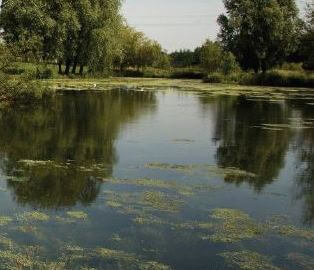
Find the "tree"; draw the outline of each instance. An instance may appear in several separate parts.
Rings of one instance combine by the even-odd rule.
[[[117,50],[115,56],[115,66],[119,67],[122,73],[126,68],[130,67],[140,69],[140,68],[144,69],[148,66],[162,66],[167,65],[168,61],[167,56],[158,42],[151,40],[145,36],[142,32],[139,32],[132,28],[126,25],[123,25],[118,33],[118,43],[116,48]]]
[[[0,19],[0,27],[3,29],[5,42],[10,44],[14,43],[20,45],[22,56],[29,58],[30,53],[35,60],[47,61],[48,60],[58,60],[59,64],[59,72],[62,72],[61,67],[62,63],[66,64],[65,73],[69,74],[72,65],[72,72],[76,73],[76,68],[79,64],[81,73],[84,65],[88,65],[91,71],[98,69],[101,64],[111,66],[109,62],[104,60],[104,55],[111,55],[112,41],[116,38],[112,33],[122,20],[119,14],[121,0],[35,0],[4,0],[2,4]],[[105,53],[99,49],[100,47],[108,49]],[[100,61],[95,63],[96,59]],[[100,70],[104,70],[103,66]]]
[[[247,70],[252,69],[256,72],[261,70],[264,72],[268,69],[282,62],[288,54],[295,50],[298,25],[298,11],[294,0],[224,0],[224,4],[228,14],[219,15],[218,22],[221,29],[219,35],[219,39],[225,49],[232,52],[237,58],[243,69]]]
[[[314,4],[312,4],[308,3],[306,7],[306,18],[304,26],[304,33],[301,37],[301,54],[303,58],[304,64],[304,68],[313,70],[314,68]]]
[[[235,71],[239,69],[239,66],[237,61],[236,58],[233,53],[229,52],[225,52],[223,53],[221,69],[224,74],[224,75],[228,75]]]
[[[217,42],[213,42],[209,40],[208,40],[202,45],[201,50],[200,57],[201,65],[204,69],[206,71],[210,73],[217,72],[220,70],[222,62],[223,52],[222,48],[221,48]]]

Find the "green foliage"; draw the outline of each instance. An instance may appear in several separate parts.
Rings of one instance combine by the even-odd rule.
[[[280,68],[282,70],[292,71],[296,71],[303,72],[304,71],[302,65],[304,64],[300,63],[286,63],[286,62],[282,64]]]
[[[302,36],[301,37],[301,42],[300,46],[301,54],[303,57],[304,64],[303,66],[305,69],[314,70],[314,7],[313,3],[311,4],[307,4],[306,14],[306,18],[304,30],[305,30]]]
[[[206,72],[211,73],[216,72],[220,70],[222,64],[223,52],[222,48],[220,47],[218,43],[207,40],[203,46],[202,45],[201,50],[200,57],[201,65]]]
[[[204,80],[204,82],[209,83],[222,83],[223,81],[223,76],[219,73],[211,73],[213,74],[209,74]]]
[[[171,64],[174,67],[187,67],[196,66],[200,64],[200,52],[201,48],[197,48],[193,51],[189,50],[182,50],[176,51],[170,54]]]
[[[16,77],[10,77],[4,72],[8,72],[8,70],[16,71],[16,66],[12,65],[12,63],[15,59],[13,55],[12,50],[1,43],[0,48],[0,103],[13,104],[19,103],[28,104],[43,98],[44,96],[48,96],[50,92],[42,86],[35,82],[29,78],[24,76]]]
[[[36,67],[36,70],[28,72],[26,75],[28,78],[32,79],[36,79],[40,80],[45,79],[52,79],[54,76],[52,69],[47,67]]]
[[[230,52],[225,52],[223,55],[222,60],[221,69],[224,75],[229,75],[233,72],[241,70],[240,69],[238,63],[235,56]]]
[[[227,51],[225,53],[219,43],[207,40],[202,46],[200,50],[200,59],[202,68],[208,73],[221,72],[225,75],[228,75],[235,71],[239,70],[239,66],[235,57],[232,53]],[[216,77],[217,79],[217,74]]]
[[[158,42],[149,39],[141,32],[139,32],[132,28],[128,26],[123,25],[120,30],[118,34],[119,41],[117,45],[118,47],[117,53],[115,57],[115,66],[120,68],[120,72],[123,73],[126,68],[136,68],[138,72],[141,68],[143,71],[148,67],[161,67],[166,68],[170,66],[168,55],[164,52],[161,46]]]
[[[296,44],[299,27],[298,11],[294,0],[288,0],[284,1],[276,0],[271,0],[267,1],[261,0],[224,0],[224,4],[227,11],[227,15],[220,15],[218,22],[221,28],[219,38],[225,49],[234,53],[242,68],[246,70],[253,69],[256,73],[260,70],[265,71],[273,67],[277,64],[282,62],[288,55],[296,49]]]
[[[292,87],[305,87],[314,88],[314,76],[310,74],[307,74],[303,72],[291,72],[271,71],[266,73],[260,74],[248,74],[241,79],[240,83],[246,85],[254,85],[269,86]]]
[[[0,24],[4,31],[4,38],[7,43],[16,45],[19,50],[19,54],[25,60],[56,60],[66,65],[65,73],[69,75],[71,66],[73,66],[72,72],[75,73],[77,65],[80,65],[81,73],[85,65],[89,66],[90,71],[102,71],[106,68],[110,67],[112,55],[115,49],[114,42],[115,42],[114,33],[122,20],[119,14],[120,0],[102,0],[92,1],[88,0],[70,1],[71,0],[62,1],[42,0],[36,1],[28,0],[24,1],[20,0],[8,0],[3,3],[0,19]]]

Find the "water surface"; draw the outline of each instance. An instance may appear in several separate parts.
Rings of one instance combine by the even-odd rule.
[[[168,89],[156,91],[116,90],[100,92],[62,93],[48,104],[29,109],[0,111],[0,269],[218,269],[312,269],[314,257],[314,181],[314,99],[312,93],[293,91],[286,100],[246,95],[214,95],[202,92],[187,92]]]

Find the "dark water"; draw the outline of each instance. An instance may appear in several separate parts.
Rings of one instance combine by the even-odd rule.
[[[313,269],[314,249],[314,105],[310,95],[284,100],[263,100],[242,96],[218,96],[197,92],[163,91],[115,91],[101,93],[65,94],[57,96],[51,103],[32,109],[18,109],[0,112],[0,269],[196,269]]]

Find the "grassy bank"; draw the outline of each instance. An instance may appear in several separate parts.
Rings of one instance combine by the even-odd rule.
[[[0,74],[0,103],[8,106],[19,104],[26,105],[41,101],[45,98],[51,96],[57,91],[62,89],[83,90],[93,89],[94,90],[108,90],[114,88],[177,88],[187,90],[200,90],[213,92],[245,94],[249,91],[255,91],[261,93],[272,91],[271,87],[283,87],[314,88],[314,73],[308,72],[301,70],[275,70],[262,74],[239,72],[228,75],[224,75],[220,73],[215,73],[205,76],[200,69],[195,68],[189,69],[184,68],[168,69],[159,69],[149,68],[144,71],[127,70],[122,74],[117,71],[113,73],[114,77],[92,76],[86,73],[82,76],[76,75],[66,76],[58,74],[56,65],[38,65],[27,63],[17,63]],[[255,86],[267,86],[266,90],[261,87]],[[283,92],[289,90],[281,88]]]
[[[274,70],[265,73],[261,73],[257,74],[253,73],[247,73],[243,72],[230,74],[232,75],[225,76],[219,73],[210,74],[202,80],[207,83],[229,83],[242,85],[261,86],[289,87],[314,88],[314,73],[299,71]]]
[[[42,83],[37,80],[33,80],[26,77],[21,76],[15,77],[11,76],[9,77],[0,73],[0,106],[2,107],[13,106],[28,105],[43,101],[46,98],[52,96],[53,92],[47,85]]]

